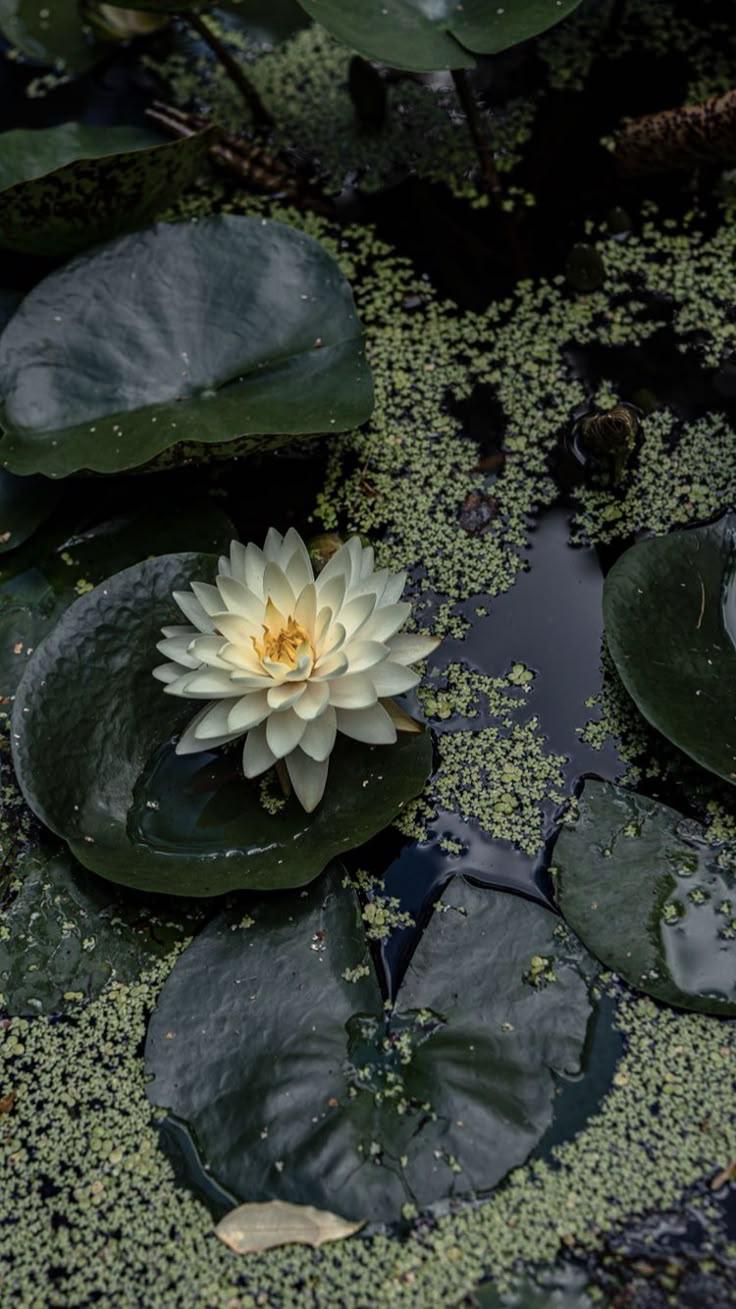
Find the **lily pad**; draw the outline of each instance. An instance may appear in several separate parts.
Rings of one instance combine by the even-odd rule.
[[[0,422],[6,434],[0,443],[0,459],[12,472],[63,476],[80,469],[108,472],[141,467],[175,445],[188,460],[224,444],[224,454],[270,448],[294,437],[346,430],[367,420],[373,405],[372,381],[350,288],[332,257],[311,237],[272,220],[223,216],[192,223],[162,224],[118,240],[66,264],[30,291],[0,338]]]
[[[342,738],[335,749],[325,796],[315,812],[307,816],[293,796],[281,809],[277,797],[266,795],[261,781],[245,782],[240,771],[240,752],[176,756],[170,739],[191,719],[191,702],[164,695],[151,670],[161,661],[156,649],[160,628],[179,621],[171,593],[217,571],[215,556],[174,553],[125,569],[73,604],[29,661],[16,697],[13,725],[14,761],[27,802],[47,826],[65,839],[80,862],[109,879],[132,887],[178,895],[211,896],[242,888],[272,889],[305,885],[316,877],[333,857],[366,841],[389,824],[404,803],[421,791],[432,765],[429,734],[405,735],[393,746],[367,746]]]
[[[0,0],[0,33],[27,58],[51,66],[58,72],[66,74],[81,74],[105,57],[111,47],[98,40],[91,26],[83,19],[79,0]]]
[[[0,697],[14,694],[30,656],[69,605],[106,578],[149,555],[175,550],[186,544],[203,551],[226,549],[235,533],[225,513],[203,500],[195,506],[180,502],[175,507],[154,509],[145,507],[92,526],[89,530],[68,536],[68,522],[52,533],[51,524],[43,542],[33,541],[26,550],[17,551],[0,565]],[[11,479],[22,486],[33,485],[37,479]],[[11,476],[0,474],[0,497],[5,479]],[[45,482],[46,486],[58,491],[57,483]]]
[[[582,0],[512,0],[502,7],[483,0],[366,0],[299,0],[305,11],[339,40],[368,58],[383,62],[391,66],[420,72],[448,68],[468,68],[475,64],[475,55],[497,53],[532,37],[552,27],[578,6]]]
[[[198,176],[217,131],[209,128],[180,140],[166,140],[157,134],[131,127],[102,127],[70,122],[49,128],[16,130],[0,134],[0,242],[4,247],[34,254],[67,256],[144,224],[167,207]]]
[[[112,980],[128,982],[198,929],[202,920],[201,909],[168,900],[157,905],[122,895],[81,867],[63,847],[55,854],[38,847],[23,854],[15,877],[20,883],[14,899],[0,921],[0,1007],[12,1014],[38,1014],[64,1011],[94,997]]]
[[[668,806],[604,782],[586,781],[576,825],[562,830],[554,849],[554,864],[558,871],[560,907],[565,917],[588,950],[636,988],[672,1006],[720,1015],[736,1015],[736,876],[732,866],[722,866],[717,848],[707,845],[701,829]]]
[[[47,518],[62,498],[62,489],[59,484],[42,477],[18,478],[0,468],[0,555],[12,550],[28,539]]]
[[[184,953],[167,980],[150,1024],[145,1055],[151,1099],[191,1125],[211,1173],[234,1194],[251,1201],[277,1199],[324,1208],[353,1220],[395,1221],[405,1205],[422,1208],[451,1197],[465,1198],[493,1187],[534,1149],[552,1120],[556,1073],[578,1073],[590,1011],[586,985],[576,970],[561,959],[553,914],[527,901],[453,881],[421,938],[391,1014],[387,1014],[366,941],[358,899],[337,867],[304,894],[269,898],[219,915]],[[545,957],[556,980],[536,986],[527,979],[534,954]]]
[[[732,616],[736,607],[734,564],[736,557],[736,514],[728,513],[714,523],[639,542],[622,555],[605,580],[604,615],[607,642],[621,680],[643,715],[662,735],[704,767],[733,784],[736,780],[736,626]]]

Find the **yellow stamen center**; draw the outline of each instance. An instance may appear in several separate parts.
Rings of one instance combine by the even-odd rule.
[[[285,626],[275,630],[264,624],[263,629],[264,636],[262,642],[257,641],[255,637],[251,638],[257,655],[262,659],[267,658],[284,664],[293,669],[297,663],[297,654],[300,648],[305,642],[309,644],[309,637],[307,631],[290,615]]]

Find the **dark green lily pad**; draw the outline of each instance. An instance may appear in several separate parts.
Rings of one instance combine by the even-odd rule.
[[[63,491],[59,484],[42,477],[18,478],[0,468],[0,555],[13,550],[29,538],[46,519],[60,501]]]
[[[565,917],[588,950],[637,989],[673,1006],[720,1015],[736,1015],[736,876],[732,868],[720,865],[718,851],[704,841],[701,829],[667,806],[604,782],[589,781],[585,784],[576,825],[562,830],[554,850],[554,865],[558,871],[560,907]]]
[[[178,895],[211,896],[242,888],[272,889],[303,885],[314,879],[335,855],[361,844],[387,826],[405,802],[420,792],[432,766],[429,734],[404,734],[394,746],[366,746],[344,739],[334,752],[325,796],[315,813],[306,815],[294,797],[275,814],[263,805],[261,782],[245,782],[240,772],[241,744],[230,754],[176,756],[169,741],[192,717],[197,704],[165,695],[151,672],[161,660],[156,648],[162,626],[181,621],[171,591],[186,589],[192,580],[216,575],[215,556],[173,553],[122,571],[70,606],[29,662],[17,693],[13,721],[14,761],[26,800],[44,823],[65,839],[80,862],[109,879],[132,887]]]
[[[168,508],[143,508],[96,525],[70,538],[66,522],[55,531],[44,532],[44,542],[32,541],[27,548],[10,556],[0,567],[0,697],[13,695],[30,656],[65,610],[81,595],[108,577],[148,556],[175,550],[186,544],[203,551],[225,550],[236,533],[226,514],[204,499],[195,506],[181,502]],[[12,479],[24,485],[37,479]],[[55,490],[59,484],[45,483]],[[3,484],[0,474],[0,495]]]
[[[357,896],[343,883],[339,866],[304,894],[275,897],[219,915],[184,953],[166,983],[149,1027],[146,1054],[150,1098],[190,1124],[212,1175],[244,1201],[278,1199],[325,1208],[349,1218],[388,1221],[399,1218],[404,1204],[423,1208],[449,1197],[465,1197],[491,1188],[529,1155],[553,1119],[554,1073],[578,1072],[590,1011],[586,985],[576,970],[561,959],[552,914],[524,900],[453,881],[421,938],[391,1014],[387,1014],[367,946]],[[545,958],[557,979],[537,987],[527,980],[535,953]]]
[[[99,40],[90,25],[83,19],[79,0],[0,0],[0,32],[13,46],[30,59],[52,67],[58,72],[66,74],[81,74],[105,57],[110,48]]]
[[[202,920],[201,910],[182,901],[154,904],[124,896],[79,866],[64,847],[54,854],[38,847],[23,854],[13,881],[20,882],[14,899],[0,921],[0,1007],[12,1014],[51,1013],[77,1007],[82,1002],[93,998],[112,980],[129,982],[199,928]]]
[[[608,645],[621,680],[643,715],[664,736],[700,764],[733,784],[736,777],[736,626],[731,617],[736,605],[734,586],[734,552],[736,541],[736,514],[729,513],[711,524],[639,542],[619,559],[607,577],[604,592],[604,619]]]
[[[140,467],[175,445],[186,458],[240,438],[237,450],[270,448],[296,436],[347,430],[368,419],[373,405],[372,382],[350,288],[332,257],[311,237],[271,220],[224,216],[192,223],[163,224],[119,240],[66,264],[30,292],[0,337],[0,422],[6,434],[0,443],[0,459],[12,472],[63,476],[80,469],[108,472]]]
[[[142,225],[167,207],[198,176],[216,133],[212,128],[173,142],[140,128],[96,126],[70,122],[46,129],[21,129],[0,134],[0,242],[4,247],[34,254],[67,256]]]
[[[582,0],[511,0],[503,7],[485,0],[435,0],[431,5],[425,0],[326,0],[299,0],[305,11],[338,39],[368,58],[396,67],[417,71],[473,67],[476,54],[497,53],[541,33],[557,23],[578,6]]]

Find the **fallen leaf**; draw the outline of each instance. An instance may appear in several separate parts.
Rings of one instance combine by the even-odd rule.
[[[730,1182],[736,1180],[736,1159],[733,1159],[729,1165],[719,1172],[709,1185],[712,1191],[717,1192]]]
[[[335,1214],[309,1206],[301,1206],[277,1200],[272,1202],[242,1204],[224,1216],[215,1229],[216,1235],[236,1253],[255,1253],[291,1243],[307,1244],[316,1248],[327,1242],[343,1239],[354,1234],[364,1226],[364,1221],[351,1222]]]
[[[12,1110],[18,1094],[14,1091],[0,1098],[0,1115],[8,1113]]]

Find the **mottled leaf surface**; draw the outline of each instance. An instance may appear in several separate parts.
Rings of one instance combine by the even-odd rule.
[[[299,0],[305,11],[340,40],[366,57],[397,67],[417,71],[473,67],[474,55],[496,53],[536,35],[554,25],[577,7],[581,0],[510,0],[504,7],[481,0],[401,0]]]
[[[606,783],[590,780],[585,784],[576,825],[562,830],[552,855],[558,872],[560,908],[571,927],[594,955],[635,987],[670,1005],[719,1015],[736,1015],[736,879],[733,863],[720,860],[718,849],[705,843],[702,830],[666,805]]]
[[[0,422],[6,434],[0,443],[0,457],[12,472],[64,475],[80,469],[110,472],[144,465],[174,445],[190,456],[199,448],[249,437],[251,449],[268,448],[289,437],[346,430],[368,418],[373,404],[372,382],[350,288],[332,257],[313,238],[271,220],[224,216],[192,223],[164,224],[110,243],[52,273],[27,296],[0,338]]]
[[[216,132],[210,128],[181,140],[166,141],[152,133],[129,127],[96,127],[74,122],[49,128],[17,130],[0,134],[0,242],[4,247],[34,254],[67,256],[142,225],[171,204],[200,171]]]
[[[604,619],[608,646],[621,679],[642,714],[660,733],[704,767],[732,783],[736,780],[736,591],[734,587],[734,550],[736,542],[736,514],[728,513],[712,524],[641,541],[624,553],[607,576],[604,592]]]
[[[468,1196],[488,1189],[528,1156],[552,1120],[556,1073],[574,1075],[579,1069],[590,1009],[586,985],[574,967],[562,960],[552,914],[525,900],[453,881],[421,938],[393,1010],[387,1015],[369,953],[357,898],[337,867],[302,895],[278,896],[218,916],[183,954],[166,983],[150,1025],[146,1051],[150,1098],[189,1123],[214,1176],[233,1193],[255,1203],[273,1199],[313,1204],[352,1219],[394,1220],[406,1204],[424,1207],[448,1197]],[[536,987],[527,979],[533,954],[544,957],[556,980]]]

